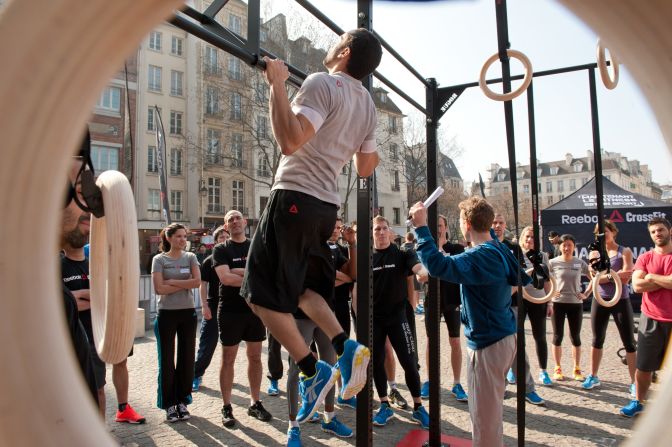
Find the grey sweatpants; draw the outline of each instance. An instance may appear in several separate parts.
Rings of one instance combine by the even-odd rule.
[[[482,349],[474,350],[468,349],[468,366],[467,370],[468,388],[468,403],[472,427],[472,447],[486,447],[503,446],[503,404],[506,382],[505,377],[516,352],[516,335],[510,335],[494,344]]]
[[[331,365],[334,365],[336,358],[336,354],[332,345],[331,341],[321,329],[319,329],[313,321],[309,319],[296,319],[296,323],[299,331],[308,345],[314,340],[318,350],[319,358]],[[290,357],[288,373],[287,374],[287,387],[289,418],[291,420],[295,420],[299,407],[299,394],[298,390],[299,374],[299,369],[294,360]],[[325,407],[333,408],[335,392],[333,386],[325,398]]]

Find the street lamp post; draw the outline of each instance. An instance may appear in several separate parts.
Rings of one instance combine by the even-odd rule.
[[[199,184],[200,182],[199,191],[199,196],[201,224],[201,228],[205,228],[204,221],[204,216],[203,203],[208,191],[206,185],[205,180],[201,178]]]

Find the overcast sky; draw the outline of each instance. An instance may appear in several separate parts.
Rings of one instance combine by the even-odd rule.
[[[494,0],[466,0],[409,4],[397,2],[374,1],[373,21],[375,30],[424,76],[436,78],[441,87],[477,81],[480,70],[485,60],[497,51],[496,23]],[[535,71],[552,69],[595,62],[597,35],[557,2],[546,0],[509,0],[508,5],[509,36],[512,48],[522,51],[530,58]],[[625,67],[621,66],[619,86],[614,90],[607,90],[598,79],[598,99],[602,148],[649,165],[653,172],[653,180],[663,184],[672,182],[672,161],[651,110]],[[541,162],[562,159],[567,152],[583,157],[592,146],[588,73],[581,72],[534,79],[537,152]],[[467,90],[441,119],[442,130],[463,147],[463,154],[454,160],[465,182],[477,179],[479,171],[485,179],[490,162],[508,166],[503,104],[487,99],[477,87]],[[389,55],[385,54],[379,71],[423,105],[425,96],[423,86]],[[356,0],[311,0],[314,4],[342,28],[349,29],[356,27]],[[514,103],[516,150],[517,161],[529,165],[529,152],[526,99],[523,94]],[[399,97],[391,93],[392,98],[406,114],[414,113],[415,108]],[[273,12],[290,12],[283,0],[272,0]],[[499,61],[488,71],[488,78],[500,77]],[[522,73],[522,64],[512,61],[512,74]]]

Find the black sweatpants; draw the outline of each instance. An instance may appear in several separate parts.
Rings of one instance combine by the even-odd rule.
[[[195,348],[196,340],[197,318],[195,309],[186,309],[172,310],[162,309],[158,311],[154,326],[154,331],[156,335],[159,365],[158,378],[157,406],[163,410],[179,403],[191,404],[191,389],[194,376]],[[177,338],[177,360],[175,363],[175,342]]]
[[[415,310],[411,304],[407,299],[405,308],[406,318],[411,331],[416,349],[414,351],[414,357],[418,371],[420,370],[420,366],[417,348],[418,344],[417,340],[417,336],[415,316]]]
[[[546,303],[541,304],[528,302],[526,300],[524,307],[525,314],[528,316],[530,321],[540,369],[547,370],[548,349],[546,337],[546,317],[548,304]]]
[[[603,306],[593,299],[591,310],[591,323],[593,335],[593,342],[592,346],[597,349],[602,349],[604,344],[608,324],[610,315],[613,315],[614,321],[616,325],[626,352],[631,353],[636,352],[636,346],[634,334],[634,320],[633,311],[630,299],[625,298],[621,298],[617,304],[609,308]]]
[[[397,356],[399,363],[404,370],[406,383],[412,396],[416,398],[420,396],[421,388],[420,377],[417,367],[416,354],[417,350],[411,329],[406,317],[405,309],[401,309],[398,314],[383,318],[374,317],[373,326],[372,354],[373,358],[373,377],[378,397],[387,397],[387,379],[384,365],[385,361],[385,342],[388,337]]]
[[[283,370],[284,370],[281,352],[282,345],[271,335],[270,331],[267,331],[268,349],[268,356],[267,363],[268,373],[267,378],[270,380],[280,380],[283,376]]]

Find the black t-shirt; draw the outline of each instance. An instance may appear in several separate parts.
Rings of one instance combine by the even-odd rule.
[[[402,251],[394,243],[387,248],[380,251],[374,248],[372,265],[373,275],[373,288],[374,318],[384,318],[405,310],[405,302],[408,298],[407,293],[407,277],[413,275],[412,269],[419,261],[414,251]]]
[[[455,306],[461,304],[461,293],[459,284],[449,282],[441,280],[440,283],[440,287],[441,301],[443,306]],[[464,246],[448,242],[442,246],[442,250],[445,256],[454,256],[464,252]]]
[[[514,256],[515,258],[519,260],[521,267],[525,270],[524,254],[523,254],[522,250],[519,245],[515,244],[505,238],[502,243],[507,246]],[[518,294],[516,291],[511,297],[512,302],[511,306],[517,306],[518,300]]]
[[[213,254],[205,258],[202,263],[200,269],[201,276],[201,280],[208,282],[208,295],[207,300],[213,302],[218,302],[219,298],[219,290],[220,282],[218,276],[214,270],[213,261]]]
[[[247,239],[241,243],[229,239],[225,243],[219,244],[214,248],[212,256],[213,260],[213,267],[227,264],[230,270],[238,268],[245,268],[251,240]],[[242,296],[240,296],[240,287],[227,286],[220,283],[219,288],[220,309],[227,312],[248,313],[252,312],[250,308]]]
[[[71,291],[81,290],[90,288],[89,283],[89,262],[87,258],[81,261],[73,260],[65,256],[61,257],[62,279],[65,286]]]
[[[334,260],[334,263],[336,270],[340,270],[344,264],[348,262],[348,249],[338,244],[330,245],[330,247],[332,250],[332,256]],[[348,301],[350,296],[350,289],[353,283],[348,283],[335,287],[334,294],[334,301]]]

